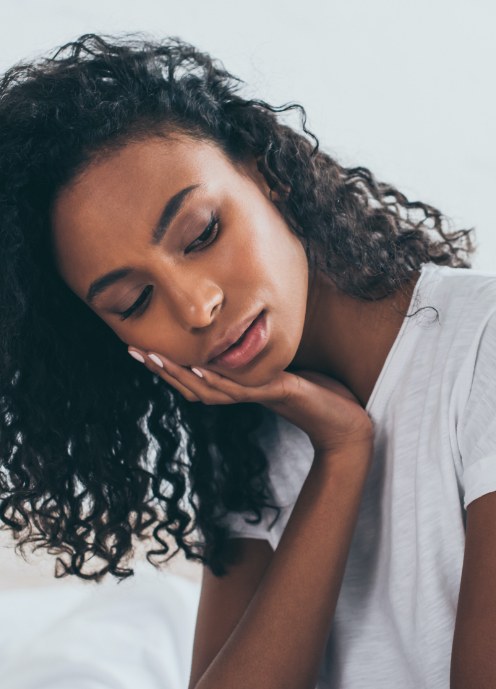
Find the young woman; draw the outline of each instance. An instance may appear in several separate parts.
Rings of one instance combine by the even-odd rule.
[[[168,554],[167,535],[187,557],[204,563],[190,687],[322,688],[426,687],[430,689],[495,686],[496,672],[491,640],[495,631],[496,437],[496,275],[470,269],[471,230],[448,232],[443,214],[425,203],[411,201],[363,167],[345,168],[305,136],[279,121],[276,113],[300,106],[276,107],[238,95],[239,81],[214,59],[175,37],[160,41],[106,38],[91,34],[65,45],[50,57],[10,68],[0,84],[0,96],[1,518],[23,544],[32,542],[58,555],[56,574],[99,579],[106,573],[125,578],[135,538],[154,538],[148,558]]]

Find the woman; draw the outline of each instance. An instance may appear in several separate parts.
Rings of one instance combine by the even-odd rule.
[[[24,543],[35,542],[58,555],[58,574],[100,579],[107,572],[122,578],[134,572],[123,565],[133,553],[133,537],[153,536],[159,546],[147,556],[168,554],[167,533],[187,557],[204,563],[190,687],[431,687],[449,686],[464,687],[476,677],[496,677],[488,644],[493,608],[478,609],[490,592],[490,529],[482,525],[496,510],[491,492],[496,484],[489,453],[494,453],[494,394],[486,379],[494,370],[496,276],[470,269],[471,231],[447,232],[442,214],[427,204],[412,201],[362,167],[347,169],[276,117],[278,108],[236,94],[240,81],[209,56],[175,37],[157,42],[109,39],[90,34],[64,46],[50,58],[10,68],[0,86],[2,281],[2,519]],[[469,502],[465,572],[451,653]]]

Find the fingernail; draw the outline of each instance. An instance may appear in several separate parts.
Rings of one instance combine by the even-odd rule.
[[[131,356],[137,360],[142,363],[146,362],[145,361],[144,357],[139,353],[133,350],[128,350],[128,352]]]
[[[202,372],[198,369],[193,367],[191,367],[191,371],[197,375],[198,377],[202,378],[204,377]]]
[[[149,359],[150,359],[157,365],[162,368],[164,367],[163,363],[159,356],[153,353],[149,354],[148,355]]]

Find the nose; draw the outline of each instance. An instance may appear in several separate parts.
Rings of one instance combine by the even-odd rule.
[[[224,296],[223,291],[220,286],[211,280],[203,279],[197,277],[187,282],[175,282],[172,297],[172,307],[175,312],[178,319],[184,326],[188,330],[199,328],[204,328],[211,324],[215,318],[217,313],[223,302]]]

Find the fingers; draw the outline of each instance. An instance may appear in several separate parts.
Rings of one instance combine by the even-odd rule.
[[[285,406],[298,391],[303,381],[292,373],[282,372],[268,383],[257,387],[243,385],[229,378],[208,369],[202,368],[193,370],[189,367],[178,365],[161,355],[152,352],[146,353],[132,348],[127,351],[143,363],[152,371],[178,390],[188,401],[200,401],[206,404],[229,404],[247,402],[254,402],[263,404],[275,410],[281,406]]]
[[[149,362],[145,356],[145,366],[152,372],[158,375],[170,385],[180,392],[184,398],[191,402],[197,402],[201,400],[192,390],[177,379],[163,368],[159,366],[151,360]]]
[[[129,354],[143,363],[149,370],[158,375],[177,390],[189,401],[201,401],[206,404],[226,404],[235,402],[227,393],[212,386],[213,379],[217,376],[213,372],[195,369],[203,375],[201,376],[194,372],[188,367],[178,365],[163,356],[152,352],[147,354],[134,349],[128,349]],[[222,375],[216,377],[222,379]]]

